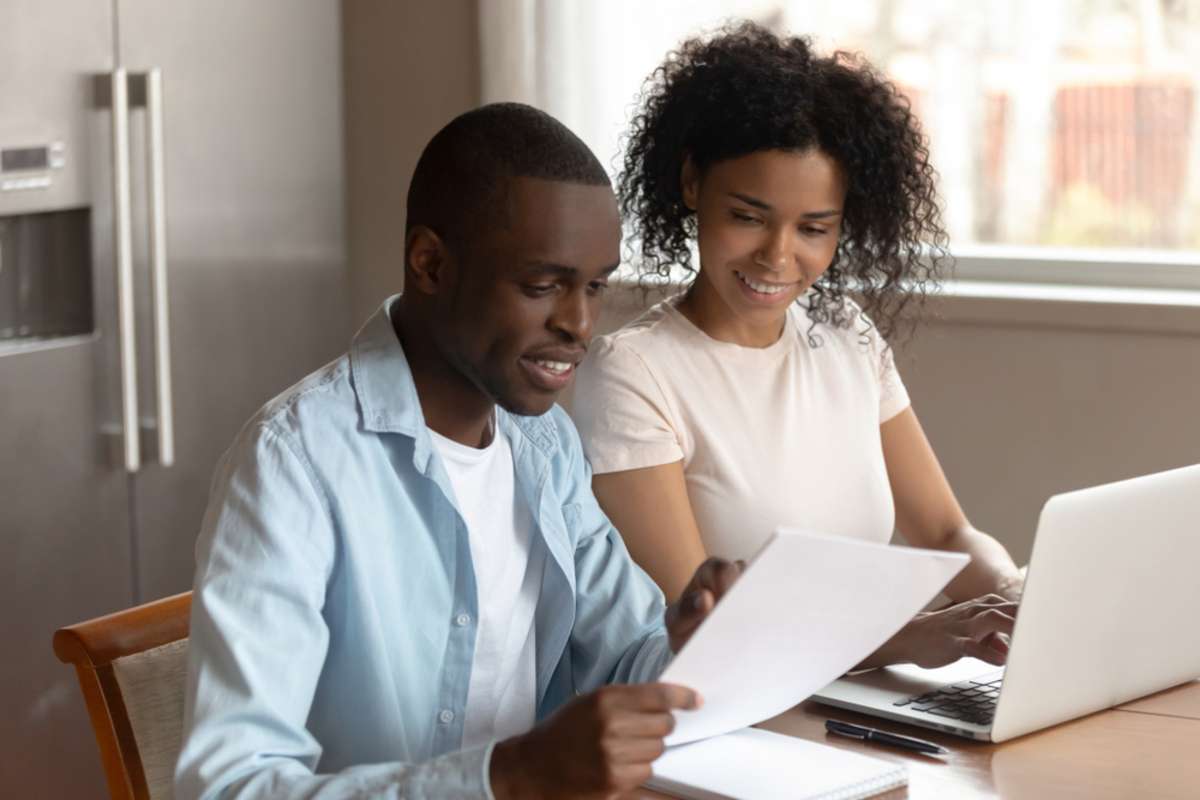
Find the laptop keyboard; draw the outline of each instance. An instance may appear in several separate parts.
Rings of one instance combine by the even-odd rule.
[[[981,725],[988,725],[992,722],[1003,678],[1003,669],[995,673],[942,687],[927,693],[899,700],[894,705],[948,718]]]

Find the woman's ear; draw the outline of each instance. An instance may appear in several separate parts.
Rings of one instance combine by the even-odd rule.
[[[700,173],[690,155],[686,155],[681,170],[681,192],[684,204],[690,210],[694,212],[697,210],[699,193]]]
[[[442,282],[447,253],[444,243],[435,231],[425,226],[418,225],[413,227],[406,236],[405,263],[405,291],[416,291],[430,295],[436,294]]]

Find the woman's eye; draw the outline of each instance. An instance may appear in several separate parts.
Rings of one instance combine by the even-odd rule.
[[[755,217],[736,210],[731,212],[734,219],[741,222],[756,224],[760,221]]]
[[[827,231],[827,229],[816,227],[805,227],[801,230],[807,235],[812,236],[817,236],[824,235]]]

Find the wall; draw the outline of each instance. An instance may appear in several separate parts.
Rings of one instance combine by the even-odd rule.
[[[971,522],[1002,540],[1021,563],[1028,558],[1041,506],[1051,494],[1200,462],[1200,304],[1196,293],[1178,292],[1179,305],[1092,303],[1034,300],[947,298],[934,309],[942,318],[929,321],[898,358],[916,410]]]
[[[480,89],[477,3],[473,0],[442,0],[438,2],[395,2],[391,0],[342,0],[345,97],[348,250],[351,267],[351,319],[355,328],[378,307],[383,298],[401,289],[403,270],[405,198],[411,174],[425,142],[452,117],[479,104]]]

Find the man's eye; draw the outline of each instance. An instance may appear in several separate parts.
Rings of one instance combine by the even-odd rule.
[[[598,295],[604,293],[609,287],[608,281],[596,281],[589,284],[589,291],[591,294]]]
[[[549,283],[551,284],[526,284],[523,289],[532,296],[543,296],[555,291],[555,284]]]

